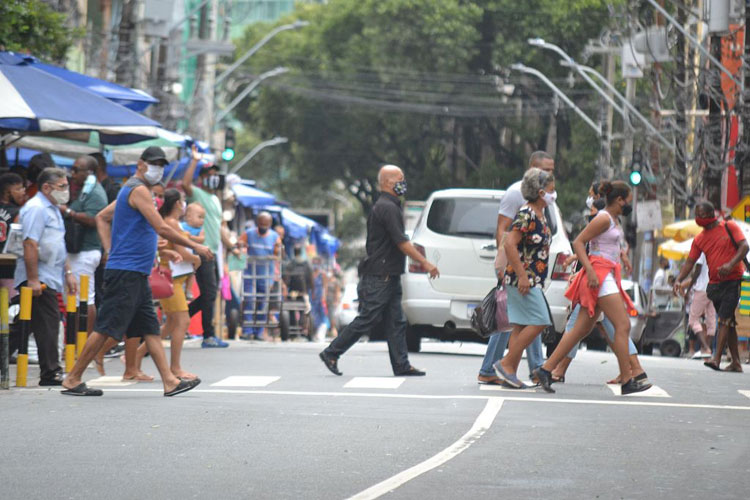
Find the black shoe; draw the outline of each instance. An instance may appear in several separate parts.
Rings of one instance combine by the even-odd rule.
[[[55,376],[55,377],[47,379],[40,379],[39,386],[61,386],[63,380],[62,376]]]
[[[551,372],[547,370],[542,367],[540,367],[532,371],[532,375],[536,377],[539,383],[544,390],[549,393],[555,393],[555,390],[551,388],[552,381]]]
[[[393,374],[396,376],[425,376],[426,372],[420,370],[412,366],[410,366],[408,370],[401,372]]]
[[[320,358],[328,369],[334,374],[338,376],[342,375],[337,366],[337,359],[332,357],[328,355],[324,351],[319,354]]]
[[[641,383],[647,383],[648,381],[648,377],[646,372],[644,372],[639,375],[635,377],[634,378],[635,381]]]
[[[626,395],[646,391],[653,386],[649,383],[645,383],[634,380],[636,379],[631,379],[625,384],[621,384],[621,395]]]

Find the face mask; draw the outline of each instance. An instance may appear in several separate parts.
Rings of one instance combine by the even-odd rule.
[[[258,227],[258,231],[260,235],[264,235],[268,232],[268,228],[264,228]]]
[[[86,195],[90,193],[93,189],[94,188],[96,183],[96,178],[92,175],[88,175],[83,185],[82,190],[82,195]]]
[[[160,182],[162,178],[164,169],[163,167],[149,164],[147,164],[147,170],[144,174],[144,178],[149,185],[154,185]]]
[[[543,196],[543,200],[544,200],[547,206],[554,204],[557,198],[557,194],[556,191],[552,191],[554,192],[544,192]]]
[[[713,217],[696,217],[695,220],[697,224],[701,227],[706,227],[716,222],[717,221],[717,217],[715,216],[711,216]]]
[[[403,181],[399,181],[395,183],[394,188],[393,188],[395,193],[399,196],[403,196],[406,194],[407,190],[407,184],[405,180]]]
[[[592,196],[588,196],[586,200],[586,207],[589,209],[591,209],[593,205],[594,201],[594,199]]]
[[[632,212],[633,208],[631,204],[624,204],[622,208],[622,215],[626,217],[630,215]]]
[[[63,205],[68,203],[69,199],[69,190],[66,188],[65,190],[61,190],[53,189],[49,195],[55,200],[56,205]]]

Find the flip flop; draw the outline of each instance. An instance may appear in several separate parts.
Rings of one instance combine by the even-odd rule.
[[[87,387],[85,383],[82,383],[77,386],[71,389],[65,389],[61,391],[61,394],[75,396],[103,396],[103,391],[99,389],[92,389]]]
[[[148,375],[142,374],[138,374],[138,375],[131,377],[124,377],[123,375],[122,381],[147,382],[150,382],[154,380],[154,377]]]
[[[564,384],[565,382],[565,375],[558,377],[551,375],[550,380],[551,378],[551,383],[559,383]]]
[[[164,393],[164,397],[169,397],[177,395],[188,391],[194,388],[200,384],[201,380],[198,378],[191,380],[183,380],[181,379],[179,384],[172,390]]]
[[[717,371],[721,371],[720,367],[712,361],[707,361],[703,363],[704,365],[705,366],[710,368],[713,370]]]

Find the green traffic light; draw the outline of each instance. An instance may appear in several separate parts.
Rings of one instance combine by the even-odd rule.
[[[222,153],[222,159],[225,161],[231,161],[235,156],[235,151],[232,149],[225,149]]]
[[[632,171],[630,174],[630,183],[635,186],[637,186],[641,183],[642,179],[642,175],[640,171]]]

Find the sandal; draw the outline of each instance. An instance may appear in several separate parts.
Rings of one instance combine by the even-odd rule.
[[[742,373],[743,371],[741,366],[740,365],[730,364],[721,371],[726,372],[731,372]]]
[[[61,394],[75,396],[103,396],[103,391],[99,389],[92,389],[88,387],[85,383],[82,383],[77,386],[71,389],[65,389],[61,391]]]
[[[705,364],[703,365],[710,368],[713,370],[717,371],[721,371],[721,370],[718,364],[717,364],[712,361],[706,361],[702,364]]]
[[[188,391],[194,388],[200,384],[201,380],[198,378],[191,380],[182,380],[181,378],[179,384],[175,388],[170,391],[164,393],[164,397],[169,397],[177,395]]]
[[[551,383],[561,383],[561,384],[565,383],[565,376],[559,376],[551,375]]]

